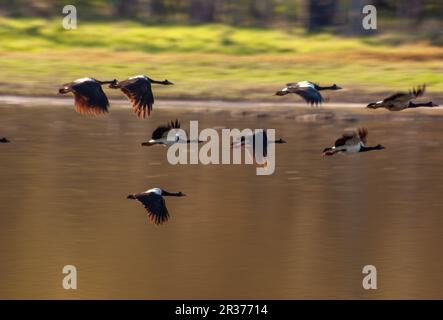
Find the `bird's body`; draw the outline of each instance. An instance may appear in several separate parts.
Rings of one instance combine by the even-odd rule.
[[[138,117],[143,119],[147,116],[149,116],[152,110],[154,102],[154,96],[152,90],[152,84],[170,85],[174,84],[167,80],[161,81],[156,81],[144,75],[138,75],[116,83],[111,84],[109,87],[115,89],[120,89],[127,97],[130,101],[132,105],[133,112],[137,114]]]
[[[432,102],[422,103],[414,103],[410,101],[419,97],[423,96],[426,90],[426,86],[422,85],[407,92],[400,92],[396,93],[385,99],[380,101],[368,104],[367,107],[372,109],[383,108],[387,109],[391,111],[400,111],[408,108],[427,107],[434,107],[439,106]]]
[[[150,146],[159,145],[168,146],[172,145],[176,143],[185,143],[190,144],[192,141],[189,139],[181,139],[180,132],[177,130],[180,130],[180,123],[177,119],[165,125],[157,127],[153,132],[150,140],[142,143],[142,146]],[[174,139],[167,139],[171,131],[175,132],[174,133]],[[196,140],[197,143],[201,143],[204,141]]]
[[[160,188],[153,188],[143,192],[136,194],[128,195],[126,198],[136,200],[142,203],[146,210],[150,219],[154,224],[159,225],[169,220],[169,213],[165,203],[164,196],[171,196],[180,197],[185,196],[182,192],[172,193]]]
[[[368,131],[364,128],[361,128],[357,130],[350,130],[345,132],[342,137],[336,140],[333,147],[325,148],[322,154],[326,156],[331,156],[340,153],[352,153],[365,152],[375,150],[381,150],[385,148],[383,146],[379,145],[368,147],[365,145],[367,140]]]
[[[90,115],[98,115],[108,113],[109,101],[101,86],[107,84],[112,84],[117,82],[117,80],[107,81],[100,81],[93,78],[81,78],[72,82],[65,84],[59,89],[59,93],[62,94],[73,93],[74,95],[76,111],[81,114]]]
[[[265,130],[254,133],[256,134],[249,137],[241,136],[240,141],[234,142],[230,145],[234,148],[237,147],[245,147],[250,156],[253,160],[254,164],[258,164],[264,160],[264,164],[261,165],[266,165],[266,159],[268,155],[268,147],[270,143],[280,144],[287,143],[283,139],[279,139],[274,141],[269,141],[266,130]],[[259,144],[262,141],[261,150],[258,150]],[[252,143],[251,147],[248,146]]]
[[[0,139],[0,143],[10,143],[10,141],[6,138],[5,137]]]
[[[143,142],[141,146],[165,145],[163,146],[171,145],[175,143],[179,142],[180,136],[176,132],[175,137],[173,140],[168,140],[168,136],[171,130],[175,130],[180,129],[180,122],[177,120],[173,121],[172,121],[166,125],[160,126],[156,128],[152,134],[151,139],[147,142]]]
[[[291,93],[296,94],[302,97],[308,104],[312,105],[316,105],[321,104],[324,100],[324,99],[319,91],[326,90],[338,90],[342,89],[335,84],[331,86],[322,87],[312,82],[308,81],[303,81],[299,82],[293,83],[288,83],[282,90],[278,91],[275,95],[279,96],[283,96]]]

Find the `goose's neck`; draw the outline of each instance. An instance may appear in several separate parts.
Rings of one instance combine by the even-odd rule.
[[[333,90],[336,88],[333,86],[319,86],[317,85],[316,89],[320,91],[321,90]]]
[[[410,102],[408,107],[410,108],[425,107],[431,107],[435,106],[432,102],[424,103],[416,103]]]
[[[280,138],[280,139],[273,141],[271,141],[271,143],[280,144],[282,144],[286,142],[284,140]]]
[[[186,143],[187,141],[187,144],[195,143],[194,142],[199,144],[205,142],[201,140],[195,140],[187,139]]]
[[[167,85],[169,83],[165,80],[163,81],[159,81],[155,80],[149,78],[150,82],[154,84],[156,84]]]
[[[362,145],[360,149],[360,152],[366,152],[375,150],[379,150],[382,148],[379,145],[375,146],[371,146],[367,147]]]
[[[97,81],[102,85],[109,84],[113,84],[117,83],[117,81],[115,78],[114,80],[106,81]]]
[[[162,196],[170,196],[181,197],[183,195],[182,192],[173,192],[163,191],[162,194]]]

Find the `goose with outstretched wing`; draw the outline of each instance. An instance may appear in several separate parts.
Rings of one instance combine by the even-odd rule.
[[[130,78],[126,80],[121,81],[112,84],[108,87],[115,89],[120,89],[127,97],[131,102],[133,111],[138,117],[143,119],[150,115],[152,111],[154,103],[154,96],[152,90],[152,84],[173,85],[173,83],[167,80],[161,81],[157,81],[150,78],[144,75],[139,75]]]
[[[360,128],[358,129],[348,130],[343,133],[342,137],[336,140],[333,146],[323,149],[323,156],[332,156],[341,153],[351,153],[366,152],[376,150],[381,150],[386,148],[379,144],[375,146],[366,147],[368,132],[367,128]]]
[[[90,115],[94,116],[108,113],[109,101],[101,86],[107,84],[113,84],[117,83],[117,80],[107,81],[102,81],[92,78],[82,78],[63,85],[59,88],[59,93],[62,94],[73,93],[74,97],[74,102],[77,112],[84,115]]]
[[[142,143],[142,146],[165,145],[170,145],[178,142],[180,138],[177,132],[175,135],[173,139],[168,140],[168,136],[171,131],[180,129],[180,122],[176,119],[175,121],[171,121],[171,122],[165,125],[162,125],[156,128],[153,132],[150,140]]]
[[[374,109],[380,108],[384,108],[393,111],[400,111],[408,108],[429,107],[435,107],[439,106],[431,101],[426,103],[415,103],[411,101],[424,95],[426,91],[426,85],[424,84],[413,89],[408,92],[399,92],[392,95],[380,101],[371,103],[367,105],[367,108]]]
[[[164,197],[166,196],[181,197],[186,196],[181,192],[169,192],[163,189],[159,188],[153,188],[141,193],[128,195],[127,198],[128,199],[136,200],[142,203],[148,214],[149,219],[156,225],[162,224],[169,220],[170,215],[169,214]]]
[[[291,93],[296,94],[303,98],[308,104],[312,106],[321,104],[324,100],[320,92],[320,91],[325,90],[338,90],[343,89],[335,84],[331,86],[321,86],[315,83],[308,81],[302,81],[300,82],[292,83],[288,83],[284,88],[276,92],[275,95],[279,96],[283,96]]]

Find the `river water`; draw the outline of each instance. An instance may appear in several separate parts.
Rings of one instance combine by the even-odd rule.
[[[443,117],[410,112],[376,116],[356,115],[351,111],[328,111],[324,117],[261,113],[175,109],[156,109],[149,120],[140,121],[126,109],[116,109],[107,116],[99,118],[82,117],[66,106],[35,107],[2,105],[0,109],[0,135],[11,139],[13,143],[0,145],[0,298],[77,299],[227,299],[382,298],[443,298],[443,261],[441,250],[443,243]],[[252,165],[169,165],[164,147],[142,148],[139,143],[147,140],[154,127],[179,117],[185,129],[191,120],[199,120],[199,128],[274,128],[288,143],[276,146],[276,166],[274,175],[257,176]],[[166,199],[171,217],[169,222],[159,227],[151,225],[141,204],[125,199],[128,194],[145,190],[153,187],[185,192],[187,197]],[[323,159],[321,151],[339,137],[344,128],[364,126],[369,129],[369,144],[383,143],[385,150]],[[377,267],[378,289],[367,291],[362,288],[362,269],[366,264]],[[62,286],[64,265],[73,265],[77,268],[78,289],[67,291]]]

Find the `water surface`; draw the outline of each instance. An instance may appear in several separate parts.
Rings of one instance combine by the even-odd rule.
[[[0,298],[190,299],[401,298],[443,298],[443,259],[441,253],[443,242],[443,167],[442,118],[405,113],[399,116],[355,117],[350,110],[347,121],[326,117],[320,121],[300,121],[288,116],[183,110],[155,110],[152,119],[138,121],[128,110],[116,108],[110,115],[100,118],[84,118],[65,106],[32,107],[18,106],[0,106],[0,136],[10,137],[13,143],[0,145]],[[192,165],[171,167],[166,160],[166,148],[141,148],[140,143],[148,138],[154,127],[177,117],[187,128],[190,120],[199,120],[200,127],[257,128],[277,128],[277,137],[282,137],[289,143],[277,146],[276,170],[272,176],[256,176],[253,166]],[[387,147],[385,151],[323,159],[320,151],[332,143],[344,128],[362,125],[369,129],[369,144],[381,143]],[[126,195],[157,186],[186,193],[187,197],[166,199],[172,220],[157,228],[149,222],[141,205],[126,199]],[[78,268],[78,290],[74,292],[62,289],[62,267],[70,263]],[[362,267],[369,264],[376,265],[378,272],[378,290],[369,292],[362,289]]]

